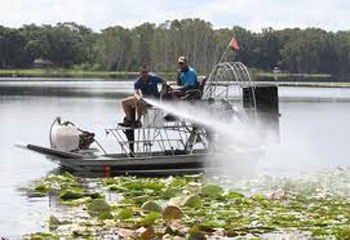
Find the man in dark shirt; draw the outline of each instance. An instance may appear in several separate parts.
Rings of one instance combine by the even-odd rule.
[[[142,126],[140,121],[145,109],[145,105],[141,98],[145,97],[154,98],[159,98],[160,94],[158,90],[158,84],[162,83],[164,87],[166,85],[166,81],[156,76],[148,73],[146,66],[141,66],[140,77],[136,81],[134,85],[134,96],[128,98],[123,100],[122,104],[125,115],[124,122],[119,124],[119,125],[127,127],[133,127],[137,128]],[[137,118],[135,122],[135,108],[137,111]]]

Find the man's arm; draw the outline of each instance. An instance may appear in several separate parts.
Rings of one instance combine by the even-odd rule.
[[[134,96],[137,100],[140,100],[143,96],[141,89],[135,89]]]
[[[167,81],[163,79],[161,79],[162,86],[164,89],[167,85]]]
[[[158,84],[162,84],[162,88],[164,89],[167,85],[167,81],[157,76],[155,76],[156,80],[157,85]]]
[[[138,100],[140,100],[142,98],[142,94],[141,87],[139,81],[136,81],[134,85],[134,97]]]
[[[182,85],[181,78],[181,73],[182,73],[180,69],[178,69],[177,72],[177,80],[176,78],[177,82],[177,85],[180,86]]]

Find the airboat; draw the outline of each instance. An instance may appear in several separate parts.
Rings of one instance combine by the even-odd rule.
[[[100,175],[107,176],[124,174],[143,175],[189,174],[205,172],[210,168],[215,167],[212,163],[213,159],[216,154],[216,144],[225,144],[219,140],[214,131],[206,126],[192,120],[175,115],[153,106],[148,108],[142,120],[142,128],[132,128],[119,126],[103,129],[108,139],[114,143],[113,151],[109,151],[96,139],[94,133],[81,129],[68,121],[63,121],[58,116],[51,125],[49,133],[50,147],[45,147],[31,144],[24,146],[28,149],[45,155],[50,159],[58,163],[62,168],[78,174],[87,175]],[[254,122],[262,115],[269,123],[273,122],[278,128],[278,99],[276,86],[269,86],[259,87],[253,82],[245,65],[239,62],[224,62],[216,65],[213,69],[208,78],[201,79],[200,89],[187,92],[183,101],[194,101],[203,104],[210,104],[215,106],[214,111],[218,112],[229,120],[233,117],[244,116],[245,121]],[[247,152],[234,155],[238,159],[244,159]]]

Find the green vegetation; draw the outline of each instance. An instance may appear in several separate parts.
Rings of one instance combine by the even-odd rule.
[[[71,206],[66,210],[71,214],[51,215],[48,221],[51,233],[36,233],[24,236],[24,239],[42,239],[41,236],[50,236],[50,239],[69,239],[77,237],[93,239],[103,239],[108,236],[117,236],[127,239],[204,239],[208,236],[224,236],[235,239],[259,239],[269,236],[284,236],[284,239],[349,239],[350,227],[350,170],[338,168],[331,172],[318,173],[304,178],[280,178],[262,177],[254,180],[221,178],[208,179],[200,175],[192,176],[161,178],[147,178],[121,177],[106,179],[93,185],[107,195],[112,194],[118,196],[115,200],[92,199],[80,202],[79,206]],[[173,197],[169,198],[164,193],[169,189],[177,189]],[[60,175],[52,175],[43,182],[50,182],[54,179],[61,179]],[[66,175],[62,179],[75,179],[72,183],[79,179]],[[65,204],[76,199],[61,202]],[[68,185],[64,184],[65,188],[69,189]],[[74,189],[76,184],[72,184]]]
[[[241,61],[249,67],[269,72],[277,65],[283,72],[304,73],[319,73],[343,75],[349,74],[350,54],[350,31],[329,32],[318,28],[275,30],[271,28],[263,29],[261,33],[254,33],[236,25],[231,28],[213,29],[211,23],[200,19],[171,20],[158,25],[146,22],[132,29],[117,26],[109,27],[97,33],[86,27],[73,22],[59,23],[55,26],[49,25],[25,25],[17,29],[0,26],[0,69],[10,69],[29,68],[36,66],[51,69],[61,68],[66,69],[77,69],[74,74],[78,74],[79,70],[86,70],[80,74],[84,76],[103,76],[112,74],[103,71],[122,72],[137,72],[141,64],[147,63],[156,72],[174,72],[176,68],[176,60],[179,55],[186,54],[194,67],[198,70],[201,75],[206,75],[218,61],[233,36],[240,42],[240,49],[238,53],[229,52],[224,61]],[[72,72],[60,70],[50,70],[52,76],[71,76]],[[10,70],[8,74],[21,76],[25,71],[18,74]],[[34,72],[28,71],[29,76],[37,76]]]
[[[125,79],[135,78],[140,73],[136,72],[126,72],[104,71],[94,71],[67,69],[59,68],[61,69],[0,69],[0,77],[61,77],[84,78],[102,78],[106,79],[110,78]]]
[[[85,188],[80,180],[67,172],[61,175],[52,174],[50,175],[39,183],[32,190],[39,195],[43,196],[47,195],[51,192],[57,193],[59,201],[64,204],[68,204],[77,205],[83,202],[89,202],[95,199],[104,198],[103,194],[98,192],[94,192],[90,191]]]

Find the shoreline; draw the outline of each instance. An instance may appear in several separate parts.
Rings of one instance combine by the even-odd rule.
[[[81,82],[92,81],[99,82],[122,81],[133,81],[139,76],[139,72],[126,72],[104,71],[90,71],[78,70],[56,69],[0,69],[0,83],[9,82],[58,82],[62,81],[69,82]],[[293,87],[318,87],[341,88],[350,88],[350,81],[334,81],[334,76],[327,74],[304,74],[284,73],[280,73],[256,72],[252,71],[252,79],[259,79],[255,81],[258,84],[274,84],[278,86]],[[175,73],[173,72],[159,72],[158,75],[169,81],[173,80]]]
[[[72,78],[72,80],[79,78],[88,80],[93,79],[99,79],[103,80],[116,79],[121,80],[126,79],[135,78],[139,76],[139,72],[133,72],[119,71],[121,72],[113,71],[101,71],[79,70],[57,69],[0,69],[0,78],[8,78],[9,80],[12,78]],[[175,76],[175,72],[166,72],[162,73],[158,73],[160,76],[167,77]]]
[[[60,77],[83,78],[116,78],[114,77],[123,78],[127,78],[139,76],[139,72],[131,71],[109,71],[87,70],[76,69],[52,68],[43,69],[39,68],[31,69],[0,69],[0,77]],[[279,79],[294,78],[329,79],[335,76],[328,74],[318,73],[314,74],[304,73],[282,73],[284,72],[277,73],[258,71],[254,69],[249,69],[250,74],[254,78],[281,78]],[[162,76],[167,76],[167,77],[177,75],[175,70],[172,72],[155,72]]]
[[[115,79],[108,78],[110,79],[102,78],[84,78],[62,77],[0,77],[0,84],[5,83],[27,83],[31,82],[36,83],[53,82],[51,83],[58,82],[56,83],[63,82],[105,82],[132,82],[136,79],[121,78]],[[292,81],[254,81],[258,85],[276,85],[282,87],[299,87],[332,88],[350,88],[350,82],[326,82],[304,81],[300,81],[296,82]],[[174,81],[168,81],[171,83]]]

